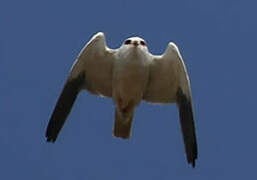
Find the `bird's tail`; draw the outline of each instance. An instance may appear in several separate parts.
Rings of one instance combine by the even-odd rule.
[[[130,138],[132,122],[133,120],[134,110],[129,111],[131,112],[125,112],[127,113],[119,112],[116,108],[115,113],[115,122],[114,126],[113,135],[116,137],[118,137],[126,139]]]

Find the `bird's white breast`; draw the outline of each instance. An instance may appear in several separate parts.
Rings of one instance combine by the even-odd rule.
[[[118,53],[117,54],[117,59],[114,64],[113,75],[113,92],[114,98],[118,97],[124,100],[124,101],[128,101],[133,100],[136,104],[139,103],[142,97],[148,80],[149,72],[149,59],[150,57],[148,53],[139,49],[132,49],[122,50]]]

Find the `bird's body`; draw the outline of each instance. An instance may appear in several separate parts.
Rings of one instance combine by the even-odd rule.
[[[116,102],[118,97],[124,99],[124,101],[128,100],[132,100],[137,104],[141,101],[147,81],[148,81],[149,73],[149,66],[150,62],[147,61],[149,60],[145,57],[148,55],[143,52],[145,51],[138,50],[136,46],[135,48],[131,48],[131,51],[128,53],[123,53],[123,51],[121,51],[118,55],[118,60],[114,62],[113,73],[113,97]]]
[[[194,167],[197,156],[197,147],[194,123],[191,90],[190,83],[183,60],[177,47],[174,43],[169,43],[168,47],[163,55],[156,56],[149,53],[146,43],[142,38],[137,37],[133,37],[126,40],[119,49],[111,49],[106,46],[105,37],[103,33],[97,33],[86,45],[79,54],[78,58],[73,65],[69,76],[57,103],[47,128],[46,136],[48,141],[55,141],[65,121],[66,120],[79,92],[84,89],[94,94],[112,98],[115,104],[115,120],[113,133],[115,137],[129,138],[131,130],[135,107],[143,100],[153,103],[176,103],[179,110],[180,119],[187,157],[188,162]]]
[[[145,53],[144,47],[130,45],[133,47],[123,46],[117,54],[117,59],[114,63],[113,68],[113,78],[112,82],[113,86],[113,98],[116,105],[114,133],[115,136],[125,138],[129,138],[130,134],[131,125],[133,118],[134,109],[140,102],[143,97],[144,91],[146,87],[148,81],[149,75],[150,63],[149,54]],[[136,42],[142,40],[139,38],[132,38],[131,42]]]

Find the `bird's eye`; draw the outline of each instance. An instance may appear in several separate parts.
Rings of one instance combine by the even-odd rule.
[[[144,41],[140,41],[140,43],[141,45],[146,46],[146,42]]]
[[[131,44],[131,40],[127,40],[123,43],[126,45]]]

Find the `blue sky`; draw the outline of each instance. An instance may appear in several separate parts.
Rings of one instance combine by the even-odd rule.
[[[257,178],[256,165],[257,157],[256,128],[257,124],[256,117],[257,98],[256,67],[257,14],[256,10],[257,2],[253,0],[194,0],[140,1],[136,0],[82,1],[63,1],[1,0],[0,5],[0,100],[0,160],[0,179],[82,179],[163,179],[198,179],[253,179]],[[67,121],[56,143],[50,144],[45,142],[45,130],[51,114],[72,64],[84,44],[99,30],[105,33],[108,46],[112,48],[118,48],[126,37],[139,36],[146,40],[150,51],[155,54],[162,54],[169,41],[174,41],[179,47],[186,64],[191,79],[199,150],[199,156],[194,170],[188,165],[185,157],[177,110],[175,105],[163,106],[155,106],[143,103],[137,109],[131,139],[127,141],[113,138],[112,133],[114,114],[114,107],[111,99],[103,99],[84,92],[80,94]]]

